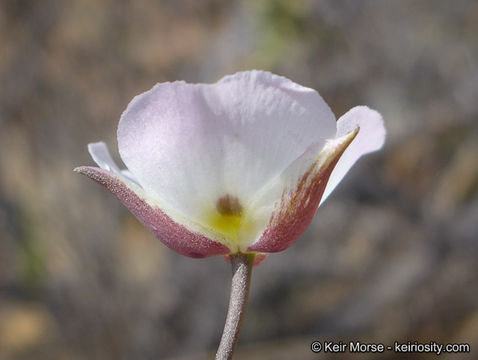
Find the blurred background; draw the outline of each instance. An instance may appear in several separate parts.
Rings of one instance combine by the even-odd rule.
[[[386,1],[323,0],[206,1],[184,0],[146,2],[110,1],[1,0],[0,5],[0,359],[210,359],[220,339],[229,299],[230,269],[221,257],[199,260],[181,257],[161,244],[107,191],[71,170],[78,165],[93,165],[86,148],[88,142],[106,140],[117,160],[116,128],[120,115],[132,97],[159,82],[181,79],[191,82],[213,82],[226,74],[253,68],[269,70],[318,90],[338,117],[357,104],[366,104],[382,112],[389,133],[384,150],[361,160],[318,212],[309,230],[290,250],[272,256],[254,270],[250,301],[236,359],[327,359],[310,351],[312,340],[358,340],[366,342],[423,341],[471,343],[471,355],[440,355],[441,359],[478,358],[478,2],[472,0]],[[329,357],[394,359],[398,356],[387,352],[379,356],[344,354]]]

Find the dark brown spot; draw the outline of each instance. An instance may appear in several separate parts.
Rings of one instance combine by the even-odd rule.
[[[217,201],[216,206],[217,211],[222,215],[230,215],[241,216],[243,208],[242,207],[238,198],[235,197],[228,194],[226,194]]]

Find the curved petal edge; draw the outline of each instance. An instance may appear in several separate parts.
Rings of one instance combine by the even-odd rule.
[[[340,137],[359,126],[360,130],[355,139],[345,151],[337,163],[331,174],[323,195],[321,201],[322,204],[333,191],[356,162],[361,157],[366,154],[379,150],[384,145],[386,134],[383,118],[380,113],[365,106],[357,106],[351,109],[338,119],[337,124],[337,137]]]
[[[106,170],[95,167],[82,166],[73,170],[82,174],[93,180],[104,187],[120,200],[136,218],[167,246],[180,254],[194,258],[202,258],[217,255],[225,255],[231,253],[230,249],[223,245],[210,239],[204,235],[192,232],[182,225],[173,220],[161,210],[152,206],[141,196],[129,186],[119,177],[115,174]]]

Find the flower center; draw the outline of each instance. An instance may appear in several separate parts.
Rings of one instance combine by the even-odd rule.
[[[243,218],[243,208],[238,198],[227,194],[217,200],[216,204],[216,208],[210,216],[208,222],[213,229],[227,236],[237,243],[238,239],[238,234]]]

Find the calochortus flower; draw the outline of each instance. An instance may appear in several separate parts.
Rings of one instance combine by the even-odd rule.
[[[158,84],[148,91],[135,97],[121,116],[117,133],[119,152],[128,170],[121,170],[112,159],[105,144],[101,142],[89,144],[89,152],[99,167],[80,167],[76,170],[106,187],[148,228],[166,245],[181,254],[196,258],[242,252],[266,254],[285,250],[299,238],[311,222],[319,205],[326,199],[359,157],[380,148],[384,144],[385,131],[380,113],[363,106],[354,107],[336,121],[329,107],[315,90],[301,86],[283,77],[262,71],[246,71],[227,76],[213,84],[189,84],[181,81]]]
[[[230,303],[224,331],[215,359],[231,359],[247,301],[253,262],[259,263],[269,253],[285,250],[301,236],[312,220],[319,205],[326,199],[359,157],[379,149],[384,144],[385,130],[380,113],[363,106],[354,107],[336,121],[333,112],[315,90],[296,84],[286,78],[261,71],[247,71],[225,77],[213,84],[161,83],[133,99],[121,117],[118,129],[118,150],[127,168],[122,171],[114,162],[103,142],[88,144],[89,152],[99,167],[80,167],[76,170],[106,187],[147,227],[166,245],[181,254],[196,258],[223,254],[231,262],[233,271]]]

